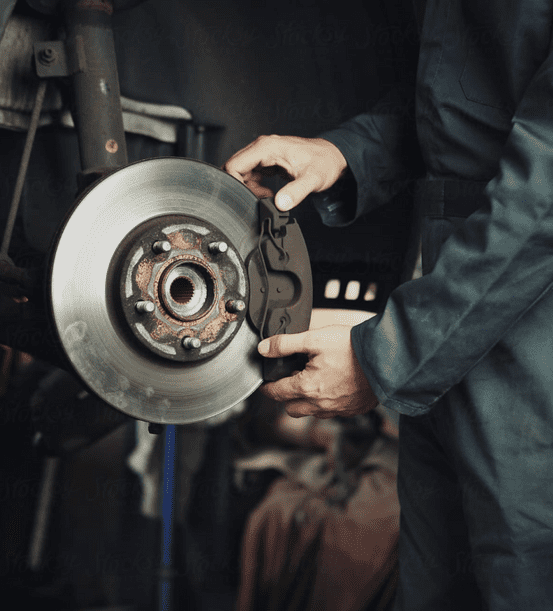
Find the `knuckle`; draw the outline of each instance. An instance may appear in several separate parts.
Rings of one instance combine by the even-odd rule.
[[[308,377],[303,376],[299,375],[300,378],[298,382],[298,386],[300,393],[309,398],[316,398],[321,396],[321,384],[317,380],[313,380]]]
[[[319,400],[319,405],[321,409],[322,409],[324,413],[334,413],[336,409],[336,402],[332,399],[324,399],[320,401]]]
[[[267,135],[265,134],[258,137],[255,142],[261,146],[267,148],[271,148],[275,146],[281,137],[277,135],[273,134]]]
[[[326,189],[327,174],[323,172],[319,171],[312,170],[310,172],[309,179],[311,187],[314,191],[320,191]]]

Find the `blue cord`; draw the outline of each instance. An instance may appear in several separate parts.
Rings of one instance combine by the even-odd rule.
[[[166,425],[165,430],[165,439],[164,458],[161,518],[162,538],[159,589],[160,611],[173,611],[173,564],[172,553],[174,534],[175,496],[176,439],[176,425]]]

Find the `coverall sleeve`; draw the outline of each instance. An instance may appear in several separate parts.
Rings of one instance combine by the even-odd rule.
[[[348,175],[332,188],[320,194],[313,194],[311,198],[325,225],[337,227],[347,226],[360,216],[388,202],[411,182],[423,174],[423,164],[417,141],[414,117],[414,88],[406,85],[393,87],[369,112],[360,115],[342,124],[339,128],[318,135],[337,146],[348,162]]]
[[[392,293],[383,313],[352,329],[352,340],[355,353],[375,393],[384,405],[408,415],[427,413],[433,404],[474,367],[526,312],[551,289],[553,282],[553,117],[550,112],[553,95],[553,55],[550,48],[549,56],[537,70],[518,105],[496,175],[487,185],[484,204],[452,233],[443,245],[433,271],[419,279],[403,284]],[[371,144],[368,148],[358,141],[359,133],[351,136],[346,125],[333,139],[342,149],[358,180],[371,181],[382,171],[383,167],[360,169],[366,164],[374,163],[372,135],[368,135]],[[372,185],[359,186],[359,207],[365,207],[373,198],[368,194]],[[384,159],[393,151],[385,150]]]

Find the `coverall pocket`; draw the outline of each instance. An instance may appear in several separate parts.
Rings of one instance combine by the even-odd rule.
[[[486,106],[512,113],[509,95],[504,86],[505,80],[500,70],[490,68],[496,66],[496,62],[482,61],[482,55],[493,52],[491,48],[488,49],[486,45],[479,47],[472,45],[468,49],[466,59],[459,80],[461,88],[467,100]]]

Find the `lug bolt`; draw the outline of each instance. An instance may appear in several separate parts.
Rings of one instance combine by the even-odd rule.
[[[184,337],[182,341],[182,344],[185,349],[189,350],[196,349],[196,350],[200,348],[201,346],[201,340],[195,337]]]
[[[153,243],[152,247],[153,251],[159,254],[168,252],[171,250],[171,246],[170,242],[166,240],[161,240],[163,241],[157,241]]]
[[[228,246],[226,242],[220,241],[218,242],[214,242],[209,244],[208,248],[211,253],[214,254],[220,254],[224,253],[228,250]]]
[[[135,307],[136,311],[142,314],[149,313],[153,313],[155,309],[155,306],[153,302],[149,301],[138,301],[135,305]]]
[[[244,311],[246,307],[245,302],[241,300],[230,300],[226,302],[226,310],[230,313],[238,313]]]

